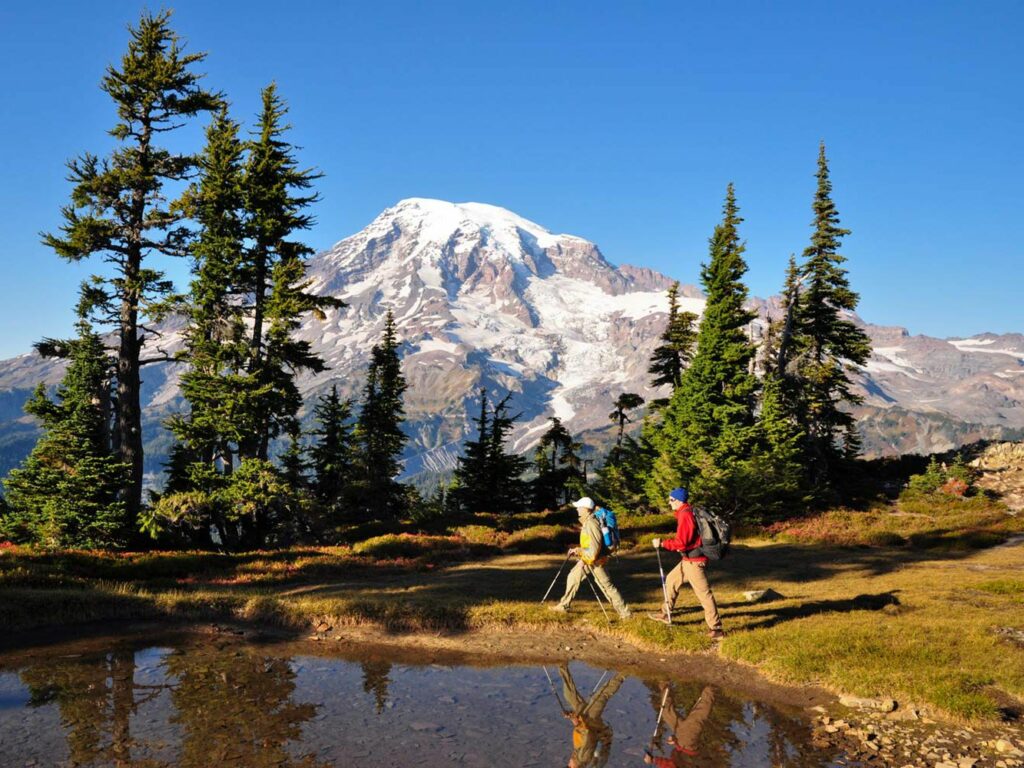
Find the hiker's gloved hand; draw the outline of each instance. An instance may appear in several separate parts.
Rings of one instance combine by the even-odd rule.
[[[579,548],[575,547],[569,549],[568,554],[571,556],[578,556],[579,554]]]
[[[652,540],[652,544],[655,549],[659,549],[661,547],[662,541],[660,538],[655,538]]]

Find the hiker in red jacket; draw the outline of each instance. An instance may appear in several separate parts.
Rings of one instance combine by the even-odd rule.
[[[684,488],[674,488],[669,495],[669,502],[677,520],[677,530],[674,538],[664,539],[655,538],[652,543],[656,549],[663,547],[681,554],[682,560],[667,576],[665,582],[665,602],[660,613],[649,615],[654,619],[671,625],[671,612],[683,583],[689,583],[704,611],[705,620],[709,628],[709,636],[713,639],[719,639],[724,636],[715,598],[707,580],[705,570],[708,559],[699,551],[702,543],[694,518],[692,508],[687,501],[689,492]]]
[[[677,713],[670,689],[666,685],[664,689],[666,693],[664,708],[664,722],[672,732],[667,741],[674,749],[669,757],[656,756],[650,752],[645,753],[644,762],[662,768],[682,768],[683,766],[697,764],[689,759],[699,757],[700,735],[711,712],[715,698],[715,689],[711,686],[706,686],[685,718],[680,718]]]

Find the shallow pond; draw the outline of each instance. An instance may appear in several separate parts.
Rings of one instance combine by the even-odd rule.
[[[560,665],[487,667],[417,664],[364,653],[361,658],[337,658],[283,643],[248,643],[231,636],[173,635],[143,639],[101,638],[0,655],[0,766],[189,766],[290,767],[475,766],[520,768],[576,765],[583,767],[643,765],[648,751],[660,766],[826,766],[850,764],[843,755],[818,752],[810,744],[810,724],[800,712],[787,712],[718,688],[684,680],[647,680],[577,662]]]

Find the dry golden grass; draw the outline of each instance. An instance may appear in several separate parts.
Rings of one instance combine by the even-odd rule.
[[[606,623],[588,586],[584,585],[569,615],[552,614],[539,601],[565,558],[560,554],[508,553],[514,548],[564,551],[565,525],[549,516],[536,516],[502,530],[500,540],[486,541],[485,528],[427,537],[385,534],[352,546],[307,548],[236,555],[189,553],[111,555],[100,553],[39,554],[17,550],[0,555],[0,620],[7,629],[107,618],[239,619],[306,630],[320,616],[341,624],[374,626],[385,632],[464,632],[500,628],[575,627],[611,633],[645,647],[697,652],[709,650],[702,614],[692,594],[684,588],[672,628],[649,621],[639,614],[660,605],[661,591],[655,554],[646,543],[654,533],[671,531],[670,517],[627,520],[628,545],[609,565],[613,580],[637,613],[630,621]],[[1024,542],[979,550],[978,530],[1004,538],[1024,528],[1021,521],[988,508],[965,507],[908,515],[898,509],[891,520],[839,511],[816,521],[792,523],[803,530],[820,530],[824,520],[841,521],[846,541],[874,541],[899,520],[915,521],[899,546],[844,546],[773,532],[775,538],[745,539],[709,571],[728,634],[720,646],[722,656],[752,664],[777,681],[816,684],[857,695],[892,697],[966,720],[987,720],[1000,715],[993,690],[1024,700],[1024,649],[1013,644],[1014,631],[1024,631]],[[742,591],[771,588],[777,597],[762,603],[746,603]],[[565,570],[551,593],[556,599],[564,586]],[[954,535],[956,525],[965,526],[962,541]],[[666,569],[676,562],[668,553]]]

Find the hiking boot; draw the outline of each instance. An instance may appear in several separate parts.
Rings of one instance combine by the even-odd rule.
[[[671,619],[669,615],[663,611],[662,612],[652,613],[648,613],[647,616],[650,619],[667,625],[671,625]]]
[[[713,629],[708,631],[708,637],[712,640],[721,640],[726,635],[722,629]]]
[[[555,612],[563,613],[567,613],[567,608],[560,603],[556,603],[556,604],[548,606],[548,610]]]

